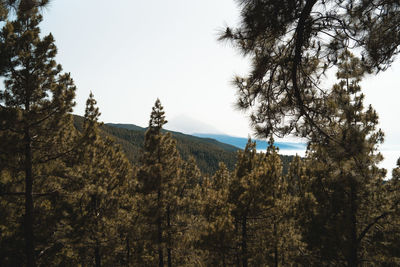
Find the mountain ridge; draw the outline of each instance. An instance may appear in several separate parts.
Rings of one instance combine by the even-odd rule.
[[[163,132],[170,132],[172,136],[176,141],[177,148],[182,158],[186,160],[192,155],[195,159],[197,164],[202,173],[207,174],[213,174],[218,168],[219,162],[223,162],[229,170],[233,170],[236,160],[236,153],[238,148],[230,145],[221,143],[213,139],[196,137],[177,132],[163,130]],[[115,142],[121,146],[123,151],[130,162],[134,165],[138,165],[144,141],[145,128],[132,124],[104,123],[100,128],[102,136],[108,136],[115,140]],[[82,130],[84,117],[74,115],[74,126],[80,131]]]
[[[172,137],[176,140],[177,148],[182,158],[186,160],[192,155],[195,159],[197,164],[202,173],[210,175],[214,174],[217,169],[220,162],[224,163],[230,171],[233,171],[236,161],[237,151],[242,148],[221,142],[210,137],[201,137],[163,129],[162,131],[171,133]],[[115,140],[115,142],[121,146],[128,159],[132,164],[137,165],[139,162],[141,151],[143,147],[145,128],[133,124],[117,123],[105,123],[100,128],[102,135],[110,137]],[[293,156],[280,155],[283,165],[283,173],[287,173],[288,165]],[[83,122],[84,118],[80,116],[74,115],[74,125],[78,130],[82,130]]]

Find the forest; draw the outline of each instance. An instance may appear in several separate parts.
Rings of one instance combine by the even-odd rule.
[[[231,43],[241,53],[251,59],[252,67],[248,75],[234,77],[238,108],[251,111],[251,123],[258,137],[267,140],[269,145],[265,152],[259,152],[250,137],[244,150],[224,149],[184,135],[165,131],[167,117],[160,100],[155,100],[146,129],[125,129],[105,125],[99,121],[100,111],[93,93],[88,96],[84,118],[73,115],[77,89],[71,76],[56,60],[57,48],[52,34],[41,36],[42,9],[48,5],[49,0],[0,0],[0,74],[2,83],[0,96],[0,266],[253,266],[400,266],[400,159],[391,171],[378,167],[383,158],[377,149],[384,139],[384,134],[378,127],[378,115],[372,106],[366,106],[360,82],[366,73],[376,75],[389,67],[400,50],[400,6],[397,0],[362,1],[358,0],[240,0],[241,24],[236,28],[226,27],[218,39]],[[282,157],[274,144],[274,138],[290,135],[307,139],[306,157]],[[335,84],[324,89],[322,83],[329,71],[335,71]]]

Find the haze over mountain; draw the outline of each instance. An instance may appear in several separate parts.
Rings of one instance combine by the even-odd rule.
[[[191,135],[203,138],[209,138],[214,139],[222,143],[228,144],[236,147],[242,149],[244,149],[248,140],[248,137],[242,136],[233,136],[229,134],[223,132],[219,129],[207,123],[184,114],[179,114],[181,115],[176,116],[169,120],[167,126],[166,124],[166,129],[173,131]],[[275,145],[280,149],[282,154],[299,154],[303,156],[305,148],[306,148],[305,143],[298,142],[294,139],[289,142],[284,140],[275,140]],[[268,146],[267,140],[257,140],[253,138],[256,141],[258,150],[266,150]]]
[[[232,145],[242,149],[245,147],[248,140],[248,138],[240,137],[236,137],[227,135],[219,134],[196,133],[192,135],[205,138],[212,138],[220,142]],[[293,142],[275,142],[275,146],[280,147],[278,148],[282,151],[291,150],[305,150],[307,146],[303,143],[297,142],[299,143]],[[257,144],[257,149],[259,150],[263,150],[267,149],[268,145],[268,142],[264,140],[255,140]],[[282,154],[286,154],[283,151]]]
[[[180,114],[170,119],[168,119],[168,122],[166,126],[166,129],[173,131],[181,132],[186,134],[190,134],[192,135],[196,133],[207,134],[224,134],[222,131],[213,126],[209,124],[189,116],[184,114]]]

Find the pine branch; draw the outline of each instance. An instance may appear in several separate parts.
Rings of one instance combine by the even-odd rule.
[[[361,233],[359,237],[357,239],[357,243],[360,243],[362,239],[363,239],[370,229],[373,226],[377,223],[382,219],[391,214],[391,212],[384,212],[384,213],[377,217],[368,225],[366,227]]]

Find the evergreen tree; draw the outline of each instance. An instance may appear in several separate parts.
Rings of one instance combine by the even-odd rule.
[[[296,198],[291,194],[289,185],[282,173],[282,165],[278,150],[274,145],[274,140],[270,138],[268,147],[265,155],[263,155],[263,159],[257,169],[255,169],[255,174],[258,178],[260,185],[258,186],[263,193],[263,197],[260,197],[257,201],[261,207],[260,211],[257,216],[253,219],[253,226],[256,238],[253,242],[255,243],[252,253],[252,265],[258,264],[262,264],[270,266],[294,266],[300,263],[299,255],[304,246],[301,240],[301,236],[299,231],[296,227],[295,212]]]
[[[0,1],[0,21],[5,21],[11,17],[12,17],[13,13],[13,11],[25,13],[34,12],[36,8],[41,8],[46,6],[49,4],[50,0],[2,0],[4,1]]]
[[[162,126],[166,123],[163,108],[158,98],[154,106],[150,117],[149,126],[145,134],[144,147],[141,160],[141,165],[138,174],[139,184],[142,195],[143,204],[142,211],[144,219],[144,232],[147,237],[146,249],[149,255],[144,255],[146,264],[155,265],[157,256],[159,266],[164,266],[165,260],[165,250],[167,253],[167,260],[168,266],[172,265],[173,250],[172,243],[172,234],[173,214],[172,209],[177,203],[176,191],[177,193],[176,181],[179,176],[180,157],[174,141],[169,133],[165,134],[161,132]]]
[[[386,210],[388,216],[383,220],[377,221],[376,227],[381,231],[375,231],[373,237],[371,238],[374,242],[374,260],[376,265],[385,266],[400,266],[400,193],[400,159],[398,159],[396,168],[393,169],[392,174],[392,179],[385,181],[384,186],[385,190],[384,193],[385,194],[387,203],[390,209]]]
[[[311,259],[310,252],[307,250],[306,245],[303,240],[303,235],[304,230],[310,223],[310,219],[309,215],[315,207],[316,203],[315,199],[310,191],[311,182],[309,179],[309,170],[305,161],[300,156],[296,155],[290,164],[288,173],[285,180],[286,186],[286,195],[290,200],[290,206],[288,209],[286,220],[290,225],[290,235],[292,236],[291,243],[292,248],[287,250],[287,251],[291,257],[292,262],[307,266],[311,266],[313,262]]]
[[[296,197],[300,197],[305,195],[307,188],[306,172],[306,168],[305,164],[301,158],[301,157],[296,154],[296,155],[291,162],[289,166],[288,174],[287,175],[286,180],[288,184],[288,190],[290,194]]]
[[[58,210],[53,208],[57,203],[57,194],[60,190],[58,185],[62,175],[63,164],[60,159],[71,151],[74,147],[72,143],[73,136],[70,112],[74,105],[75,87],[69,74],[61,74],[62,68],[54,60],[57,50],[51,34],[41,38],[38,25],[42,19],[35,8],[29,12],[18,11],[16,20],[5,24],[1,32],[0,41],[0,57],[2,61],[1,75],[4,79],[5,88],[0,91],[0,115],[1,163],[2,169],[8,169],[6,176],[1,177],[9,183],[6,187],[11,190],[19,190],[3,192],[2,195],[6,198],[12,195],[24,197],[23,224],[19,213],[14,213],[15,217],[11,221],[21,225],[16,230],[24,229],[23,238],[25,245],[25,257],[20,257],[21,253],[16,251],[14,255],[7,255],[8,264],[35,266],[38,259],[44,260],[49,257],[48,253],[56,249],[57,215]],[[1,203],[7,203],[13,199],[9,198]],[[18,233],[14,241],[19,242]],[[17,200],[19,206],[21,201]]]
[[[282,164],[271,137],[266,154],[256,152],[255,143],[249,141],[244,151],[239,153],[238,160],[230,185],[229,201],[232,206],[232,217],[234,218],[235,236],[233,243],[236,249],[235,254],[236,265],[241,266],[256,265],[287,266],[295,263],[301,246],[299,231],[295,230],[293,216],[294,198],[289,194],[288,186],[282,175]]]
[[[252,62],[250,73],[244,77],[236,77],[234,81],[238,91],[238,106],[243,109],[252,111],[251,120],[256,131],[263,136],[268,136],[272,132],[282,136],[293,132],[303,135],[308,135],[310,131],[317,130],[320,134],[324,134],[319,124],[313,119],[325,113],[325,106],[320,106],[331,89],[324,87],[323,82],[328,70],[338,64],[340,54],[347,49],[361,54],[364,71],[379,71],[387,68],[399,52],[400,38],[398,32],[400,17],[400,8],[397,0],[376,0],[372,1],[356,0],[329,1],[323,0],[284,0],[280,1],[268,0],[238,0],[241,11],[241,22],[238,28],[227,28],[219,39],[231,41],[241,53],[249,57]]]
[[[194,157],[190,157],[188,160],[183,162],[181,168],[181,172],[176,181],[176,193],[177,201],[175,206],[170,208],[174,216],[174,226],[172,229],[172,241],[175,248],[173,266],[192,266],[201,265],[202,259],[202,251],[197,248],[197,243],[200,237],[200,228],[204,222],[202,214],[202,197],[201,197],[203,182],[203,177],[195,161]]]
[[[32,12],[37,12],[37,9],[43,8],[49,4],[50,0],[4,0],[0,2],[0,22],[5,22],[12,19],[15,13],[23,13],[28,14]],[[0,59],[0,73],[4,71],[7,67],[8,63],[8,59],[2,56]]]
[[[234,264],[233,258],[234,258],[233,250],[234,236],[234,222],[231,214],[232,212],[233,205],[229,203],[229,188],[231,175],[226,166],[222,163],[220,163],[219,168],[214,176],[205,178],[202,184],[202,210],[201,214],[205,218],[200,228],[199,247],[205,252],[204,261],[207,266],[229,266]]]
[[[134,211],[128,207],[133,205],[132,198],[128,196],[129,190],[129,180],[132,176],[129,162],[112,140],[100,137],[98,118],[100,114],[92,94],[91,93],[86,104],[85,118],[82,136],[84,141],[76,156],[76,175],[70,186],[70,201],[73,207],[69,213],[70,218],[69,225],[71,229],[69,242],[77,257],[78,263],[84,265],[109,266],[127,262],[124,258],[125,242],[119,242],[120,238],[121,230],[130,221],[126,221],[126,211]]]
[[[332,92],[327,98],[325,105],[328,109],[331,118],[322,118],[318,123],[325,126],[323,130],[335,139],[319,135],[313,135],[308,154],[308,160],[309,178],[311,182],[310,190],[315,198],[315,205],[311,209],[311,215],[309,223],[306,227],[305,239],[311,251],[316,253],[316,259],[322,260],[317,264],[326,265],[365,266],[365,263],[379,266],[382,262],[376,261],[375,249],[376,243],[373,236],[381,230],[377,226],[384,222],[392,212],[393,205],[386,197],[383,179],[386,171],[376,166],[383,157],[377,152],[377,145],[383,141],[383,133],[375,128],[379,118],[371,106],[364,110],[363,103],[363,96],[360,92],[359,82],[363,73],[360,61],[346,50],[340,57],[338,76],[340,82],[333,87]]]
[[[260,194],[256,194],[262,191],[262,189],[257,187],[259,186],[258,176],[252,175],[257,167],[259,158],[256,151],[256,144],[249,139],[247,144],[243,152],[241,151],[238,152],[238,160],[233,178],[230,184],[230,192],[229,201],[233,204],[232,216],[234,217],[235,231],[237,236],[236,247],[236,264],[244,267],[248,266],[248,260],[249,256],[248,249],[248,220],[250,216],[254,216],[254,213],[259,210],[259,206],[261,203],[257,201]]]

